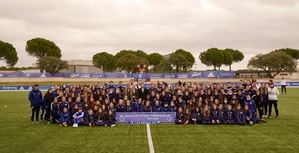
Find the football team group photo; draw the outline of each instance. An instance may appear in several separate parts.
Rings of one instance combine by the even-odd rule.
[[[162,0],[50,0],[41,1],[29,0],[0,0],[0,153],[240,153],[299,153],[299,10],[299,1],[263,0],[240,1],[236,0]]]

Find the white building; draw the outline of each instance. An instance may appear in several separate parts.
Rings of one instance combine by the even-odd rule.
[[[298,80],[299,78],[299,60],[297,60],[297,71],[293,73],[282,72],[276,76],[275,75],[275,79],[281,79],[283,77],[286,79],[294,79]]]

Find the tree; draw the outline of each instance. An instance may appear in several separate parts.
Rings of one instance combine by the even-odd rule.
[[[17,53],[15,48],[14,48],[12,44],[5,42],[0,40],[0,60],[5,60],[6,64],[10,67],[12,67],[17,63],[18,59]]]
[[[179,70],[183,70],[183,71],[187,70],[185,69],[189,64],[190,66],[190,63],[186,57],[182,54],[171,53],[169,56],[168,61],[173,68],[174,68],[176,72],[179,72]]]
[[[154,72],[163,73],[171,73],[173,69],[169,60],[170,54],[162,56],[162,58],[159,64],[154,67]]]
[[[278,49],[274,51],[279,52],[284,52],[289,55],[293,58],[297,60],[299,59],[299,50],[297,49],[285,48],[281,48],[283,49]]]
[[[120,69],[120,70],[124,70],[130,73],[131,72],[137,72],[138,65],[144,65],[144,64],[148,65],[149,63],[150,62],[146,59],[142,57],[138,57],[137,55],[133,53],[130,53],[120,57],[116,62],[116,67]]]
[[[184,56],[187,61],[187,62],[184,63],[184,65],[182,65],[182,67],[185,72],[193,66],[195,62],[195,59],[191,52],[181,49],[176,50],[174,53],[177,54],[179,54],[183,56]]]
[[[61,51],[59,47],[53,42],[49,40],[42,38],[35,38],[27,41],[26,50],[29,55],[37,57],[39,59],[40,59],[45,56],[51,56],[61,58]]]
[[[230,71],[231,70],[231,66],[233,62],[233,54],[234,50],[232,49],[224,49],[226,50],[222,50],[223,57],[222,61],[224,65],[229,66]]]
[[[136,52],[132,50],[122,50],[117,53],[116,54],[114,57],[115,62],[116,61],[123,56],[125,56],[129,54],[134,54],[134,56]]]
[[[147,59],[148,59],[148,55],[143,51],[142,50],[138,50],[135,52],[136,56],[141,57]]]
[[[267,54],[259,54],[249,60],[248,67],[248,68],[259,69],[263,70],[267,73],[269,77],[273,78],[281,72],[289,72],[291,73],[295,71],[296,69],[297,64],[296,60],[286,53],[284,52],[280,52],[274,51]]]
[[[102,53],[98,53],[93,56],[92,60],[93,64],[95,67],[102,68],[103,70],[103,72],[111,72],[115,70],[115,62],[113,55],[106,52],[100,52]]]
[[[163,56],[161,54],[157,53],[153,53],[148,55],[149,64],[153,66],[153,70],[155,71],[156,70],[156,66],[162,62],[162,60],[164,60]]]
[[[66,69],[68,65],[66,61],[64,61],[57,57],[49,56],[45,56],[41,58],[38,61],[38,65],[40,69],[40,70],[44,71],[44,70],[49,73],[53,75],[54,77],[54,74],[58,73],[60,70],[65,69]]]
[[[220,69],[220,68],[224,62],[224,56],[223,51],[217,48],[211,48],[209,49],[208,50],[201,53],[200,54],[199,58],[203,64],[207,65],[208,66],[213,66],[215,71],[217,67],[219,71]]]
[[[244,58],[244,57],[243,53],[238,50],[228,49],[229,48],[225,49],[224,48],[223,55],[224,59],[223,60],[223,64],[229,66],[229,70],[231,71],[231,66],[234,62],[235,63],[242,61]]]

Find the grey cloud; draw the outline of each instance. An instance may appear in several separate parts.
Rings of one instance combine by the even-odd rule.
[[[193,67],[196,69],[205,69],[206,67],[199,63],[198,57],[199,53],[211,47],[228,48],[235,48],[243,51],[246,57],[251,57],[255,54],[270,51],[276,48],[288,47],[299,48],[299,20],[298,16],[299,4],[296,0],[283,1],[279,0],[252,0],[248,1],[232,0],[223,0],[219,1],[213,0],[130,0],[56,0],[48,1],[28,0],[24,1],[18,0],[1,0],[0,11],[0,40],[9,41],[16,47],[19,54],[19,66],[34,62],[34,58],[29,58],[24,49],[26,41],[34,37],[44,37],[52,40],[58,44],[62,50],[63,59],[71,59],[76,58],[91,59],[92,55],[100,51],[108,51],[114,53],[122,49],[141,49],[150,52],[159,51],[166,54],[178,48],[182,48],[190,50],[197,59],[197,64]],[[233,68],[245,68],[249,58],[247,58],[241,63],[233,66]]]

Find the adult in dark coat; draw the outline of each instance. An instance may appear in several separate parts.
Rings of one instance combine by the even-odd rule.
[[[29,94],[29,99],[32,111],[31,120],[32,121],[34,122],[34,115],[35,117],[35,122],[39,122],[39,114],[40,108],[42,104],[43,98],[42,93],[39,89],[39,85],[37,84],[35,84],[32,90]]]
[[[146,100],[146,98],[148,94],[148,89],[146,89],[144,84],[141,84],[141,86],[138,90],[138,97],[142,99],[142,100]]]

